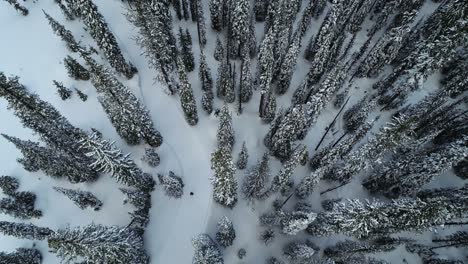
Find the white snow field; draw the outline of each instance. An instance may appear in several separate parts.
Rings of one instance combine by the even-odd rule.
[[[152,195],[152,205],[149,224],[144,235],[146,250],[155,264],[184,264],[191,263],[193,252],[191,240],[196,234],[207,233],[214,238],[217,220],[226,215],[233,221],[237,236],[233,246],[223,249],[224,262],[228,264],[245,263],[263,263],[270,255],[282,259],[282,247],[290,241],[308,238],[322,248],[333,244],[345,236],[332,236],[324,238],[314,238],[302,231],[295,237],[278,234],[271,245],[265,246],[258,238],[260,229],[258,217],[270,209],[273,198],[249,206],[239,193],[239,201],[232,211],[213,202],[212,195],[210,155],[216,148],[216,132],[218,121],[214,115],[208,116],[201,108],[200,100],[202,95],[198,78],[199,51],[195,22],[174,20],[174,28],[188,27],[194,39],[193,49],[196,67],[189,75],[198,105],[199,123],[193,127],[185,121],[178,97],[166,94],[160,84],[154,81],[155,73],[150,67],[134,39],[137,30],[125,18],[126,3],[119,0],[94,0],[116,38],[125,58],[138,68],[138,73],[130,80],[119,78],[147,106],[156,127],[162,134],[164,142],[157,150],[162,162],[157,168],[151,168],[141,161],[145,145],[129,146],[117,134],[97,100],[95,89],[89,81],[77,81],[68,77],[62,61],[69,52],[64,43],[54,34],[43,14],[43,9],[73,32],[76,39],[87,45],[97,46],[79,20],[66,21],[58,6],[51,0],[20,2],[29,9],[29,16],[22,16],[4,1],[0,1],[0,71],[8,76],[17,75],[28,90],[36,93],[55,107],[74,125],[88,131],[93,127],[102,132],[105,138],[115,140],[118,147],[130,155],[144,171],[152,174],[155,179],[158,173],[167,173],[171,170],[182,177],[185,183],[184,194],[181,199],[172,199],[164,195],[161,186],[157,186]],[[0,220],[29,223],[54,229],[87,225],[93,223],[124,226],[129,224],[131,205],[123,205],[124,195],[117,189],[122,186],[108,175],[102,175],[97,182],[90,184],[71,184],[65,180],[54,179],[40,172],[36,173],[27,172],[16,161],[21,155],[14,145],[0,137],[0,175],[10,175],[20,180],[20,190],[31,191],[37,195],[36,207],[44,212],[42,218],[24,221],[1,214]],[[242,115],[237,114],[237,104],[231,105],[236,141],[233,152],[235,160],[244,140],[249,151],[248,167],[254,165],[267,149],[262,142],[269,126],[261,122],[258,116],[259,91],[257,89],[252,100],[246,104]],[[314,209],[321,210],[320,200],[333,197],[356,198],[370,197],[357,178],[351,184],[320,197],[320,192],[334,185],[321,183],[308,200]],[[81,210],[65,197],[53,190],[54,186],[87,190],[95,194],[104,204],[100,211]],[[24,139],[38,140],[31,130],[22,127],[19,121],[7,107],[6,100],[0,99],[0,132]],[[18,247],[32,247],[33,242],[43,255],[43,263],[50,264],[60,263],[53,253],[48,252],[47,242],[35,242],[0,235],[0,251],[12,251]],[[338,111],[330,103],[323,111],[318,121],[310,130],[304,141],[311,157],[325,129]],[[311,64],[303,58],[301,51],[291,87],[286,94],[278,97],[278,109],[288,107],[293,92],[308,71]],[[208,43],[204,50],[214,79],[216,76],[218,63],[212,57],[217,34],[210,28],[208,1],[204,1]],[[393,263],[421,263],[420,258],[400,247],[393,251],[376,256]],[[62,101],[52,83],[53,79],[62,82],[67,87],[76,87],[88,95],[88,100],[82,103],[75,91],[70,100]],[[351,106],[370,90],[373,80],[361,79],[355,82],[350,92],[351,98],[347,106]],[[449,173],[434,179],[430,186],[460,186],[465,182]],[[429,77],[424,88],[411,95],[410,100],[418,100],[435,88],[439,75]],[[311,35],[316,33],[325,13],[318,20],[314,20],[302,43],[304,48]],[[322,144],[324,146],[340,137],[341,117],[338,123]],[[391,112],[372,113],[371,118],[381,114],[378,124],[374,125],[373,133],[390,119]],[[409,237],[428,239],[433,231],[443,233],[454,229],[440,227],[421,234],[408,234]],[[443,256],[461,256],[462,250],[450,248],[438,251]],[[296,183],[309,172],[307,167],[299,166],[294,175]],[[270,158],[271,174],[276,174],[282,166],[278,160]],[[434,10],[436,5],[429,0],[422,9],[421,16]],[[357,50],[366,39],[361,31],[352,50]],[[262,39],[263,23],[256,23],[257,43]],[[244,259],[238,260],[237,251],[244,247],[248,252]],[[245,172],[238,170],[236,174],[240,188]],[[222,102],[215,98],[215,109],[222,107]],[[285,208],[292,208],[294,201],[287,203]],[[252,73],[256,72],[256,64],[253,60]]]

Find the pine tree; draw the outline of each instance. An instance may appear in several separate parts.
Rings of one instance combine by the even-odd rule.
[[[262,42],[259,53],[258,62],[258,68],[257,79],[258,79],[261,92],[261,98],[259,108],[259,115],[262,120],[266,122],[271,122],[274,118],[276,110],[276,99],[271,89],[271,83],[273,79],[274,68],[275,60],[273,52],[274,48],[275,40],[275,35],[273,31],[274,30],[270,30]]]
[[[151,148],[146,148],[145,151],[145,153],[142,159],[145,162],[152,167],[157,167],[160,163],[160,158],[158,154],[155,149]]]
[[[265,153],[262,158],[260,162],[255,166],[247,171],[243,184],[242,189],[244,196],[249,202],[253,202],[254,200],[261,199],[268,195],[268,191],[266,188],[267,182],[271,176],[270,169],[268,164],[269,160],[269,156],[268,153]]]
[[[231,19],[230,24],[229,37],[231,45],[230,49],[236,56],[234,57],[241,57],[243,48],[248,48],[249,43],[250,31],[249,29],[251,20],[250,17],[250,0],[240,0],[231,3],[231,12],[230,17]]]
[[[353,133],[357,131],[364,123],[369,114],[376,105],[376,100],[370,99],[366,96],[364,98],[343,113],[343,128],[346,133]]]
[[[235,240],[236,236],[235,230],[232,222],[228,217],[224,216],[218,221],[217,227],[216,240],[222,247],[227,247],[232,245],[234,240]]]
[[[176,176],[174,172],[170,171],[168,175],[166,175],[158,174],[158,178],[161,184],[163,185],[166,195],[170,197],[179,198],[183,195],[183,190],[184,184],[182,180],[179,176]]]
[[[79,97],[83,102],[87,101],[88,96],[81,91],[76,88],[75,89],[75,90],[77,93]]]
[[[62,84],[64,83],[58,82],[55,80],[53,80],[53,84],[57,87],[57,93],[60,97],[62,100],[66,100],[70,98],[72,93],[72,90],[69,89]]]
[[[191,85],[188,79],[186,71],[181,58],[179,56],[178,60],[179,70],[178,69],[179,74],[180,86],[180,103],[185,115],[185,118],[189,125],[193,126],[198,123],[198,116],[195,98],[193,92]]]
[[[91,192],[78,190],[69,189],[58,187],[53,187],[54,190],[66,196],[81,209],[83,210],[89,207],[96,211],[97,211],[101,208],[102,204],[102,202],[93,194]]]
[[[247,166],[249,154],[248,155],[248,150],[246,146],[245,142],[243,142],[242,148],[238,155],[238,158],[236,164],[237,168],[241,170],[245,169]]]
[[[75,59],[68,55],[64,60],[64,64],[69,76],[70,77],[76,80],[83,80],[85,81],[90,79],[90,74],[87,69],[86,69],[78,62]]]
[[[184,12],[182,12],[184,20],[188,21],[190,18],[189,7],[187,1],[188,0],[180,0],[182,5],[182,11]]]
[[[180,26],[179,28],[179,42],[181,47],[181,51],[180,55],[182,58],[185,68],[187,72],[191,72],[194,70],[195,64],[194,57],[192,51],[191,35],[188,31],[188,28],[185,34]]]
[[[272,124],[272,129],[270,134],[269,132],[265,138],[266,142],[270,142],[267,146],[272,152],[273,155],[283,161],[285,161],[290,158],[292,151],[292,144],[294,140],[296,140],[298,135],[303,129],[306,125],[306,114],[305,110],[308,108],[304,105],[298,105],[289,108],[286,113],[281,116],[278,120],[278,124]]]
[[[232,151],[235,141],[235,133],[233,127],[232,121],[232,117],[227,105],[224,105],[219,113],[219,123],[217,133],[217,143],[219,148],[226,148],[229,152]]]
[[[77,1],[71,0],[66,0],[68,6],[74,14],[82,20],[90,34],[96,42],[99,47],[103,52],[105,57],[113,68],[118,72],[122,74],[130,80],[137,71],[137,69],[130,64],[126,62],[119,47],[115,37],[109,28],[103,17],[99,12],[97,6],[90,0],[81,0]]]
[[[20,219],[25,219],[38,218],[42,217],[42,211],[35,209],[34,204],[36,199],[36,195],[32,193],[28,192],[18,192],[9,197],[0,199],[0,212],[6,214],[7,214]]]
[[[410,242],[409,240],[405,239],[386,237],[379,237],[364,241],[354,241],[350,240],[340,241],[334,245],[326,248],[324,251],[324,255],[333,259],[340,262],[344,262],[351,257],[356,255],[371,254],[375,253],[392,251],[401,244],[406,242]]]
[[[7,176],[3,175],[5,176],[0,176],[0,188],[3,192],[4,194],[12,196],[18,189],[19,187],[19,182],[16,178],[9,176]]]
[[[197,30],[199,41],[200,47],[203,48],[206,44],[207,40],[206,35],[206,29],[205,18],[203,9],[203,5],[201,0],[192,0],[190,1],[195,2],[196,14]]]
[[[36,240],[43,240],[50,236],[54,231],[48,228],[40,227],[30,224],[10,222],[4,221],[0,221],[0,233],[6,236],[13,236],[21,239]]]
[[[87,262],[123,263],[141,264],[149,263],[149,258],[144,249],[143,238],[134,230],[130,228],[114,226],[107,227],[107,226],[92,224],[82,228],[59,230],[51,235],[48,239],[49,248],[60,258],[65,262],[69,262],[74,261],[80,257]]]
[[[306,151],[306,146],[297,146],[294,150],[290,158],[283,165],[278,175],[274,177],[272,185],[272,190],[279,190],[283,193],[286,193],[287,189],[291,182],[291,178],[295,170],[299,164],[301,159]]]
[[[0,252],[0,263],[17,264],[41,264],[42,262],[42,256],[39,250],[31,248],[18,248],[13,252],[8,253],[4,252]]]
[[[465,78],[463,78],[463,72],[468,66],[468,51],[463,51],[450,63],[442,69],[443,77],[441,80],[441,84],[443,85],[444,89],[448,91],[450,97],[454,98],[462,93],[467,90],[468,84],[468,80]]]
[[[454,142],[443,146],[430,149],[414,150],[410,150],[409,153],[403,153],[405,158],[398,158],[388,164],[384,163],[383,168],[381,168],[364,181],[363,186],[373,193],[379,193],[392,198],[396,198],[400,196],[409,196],[413,195],[436,176],[447,170],[466,155],[468,148],[465,143],[468,138],[465,136]]]
[[[88,55],[85,59],[91,71],[91,78],[92,82],[99,94],[98,99],[103,107],[112,123],[120,136],[126,140],[130,144],[138,144],[142,138],[153,147],[159,147],[162,143],[162,136],[155,128],[149,113],[139,101],[134,94],[130,92],[128,88],[123,85],[110,71],[90,57]]]
[[[220,37],[217,37],[216,42],[216,44],[213,56],[214,56],[215,60],[219,61],[223,60],[224,56],[224,49],[223,44],[219,38]]]
[[[239,249],[239,250],[237,254],[239,259],[243,259],[246,255],[247,253],[245,249],[243,248]]]
[[[75,52],[82,51],[82,49],[80,45],[75,39],[71,31],[67,30],[64,26],[59,23],[44,11],[44,13],[51,27],[55,34],[61,38],[66,44],[68,49],[72,52]]]
[[[145,56],[148,58],[150,67],[157,71],[156,79],[167,87],[170,94],[175,94],[177,85],[174,76],[177,60],[177,55],[176,40],[172,30],[172,18],[170,13],[169,6],[165,1],[139,1],[132,1],[133,8],[128,9],[127,17],[129,21],[137,27],[140,33],[136,39],[137,43],[143,48]],[[180,20],[180,1],[172,1],[179,17]],[[179,3],[179,8],[176,7],[175,3]]]
[[[210,0],[209,3],[209,7],[211,22],[212,29],[216,31],[221,31],[224,22],[223,21],[223,5],[225,5],[225,1],[223,0]]]
[[[56,178],[67,177],[71,183],[90,182],[96,180],[98,176],[97,172],[87,166],[90,162],[88,164],[84,163],[72,156],[68,155],[61,150],[49,147],[42,147],[37,143],[30,141],[26,141],[13,137],[2,134],[3,137],[15,145],[23,154],[23,158],[16,160],[21,164],[22,164],[25,170],[32,172],[40,170],[44,171],[45,174]]]
[[[234,176],[235,172],[235,169],[230,151],[230,150],[224,147],[219,147],[211,156],[211,167],[215,174],[212,178],[213,188],[213,199],[218,203],[222,205],[226,206],[230,208],[234,207],[237,202],[237,182]]]
[[[137,209],[129,213],[132,219],[131,223],[129,225],[130,227],[141,230],[142,234],[149,222],[149,213],[151,206],[151,196],[149,192],[136,189],[129,189],[119,188],[121,192],[125,194],[128,198],[124,199],[124,204],[129,203]]]
[[[250,61],[248,57],[244,56],[242,60],[241,68],[240,87],[240,99],[242,103],[247,103],[252,97],[253,93],[252,88],[253,90],[253,82],[251,73],[250,68]]]
[[[310,241],[306,241],[305,243],[296,242],[292,242],[288,244],[284,247],[283,252],[286,258],[292,262],[295,263],[310,263],[315,255],[316,253],[316,246],[311,243]]]
[[[133,161],[129,157],[129,155],[123,155],[121,151],[114,146],[114,142],[110,142],[103,139],[95,132],[82,139],[79,143],[80,148],[87,152],[87,156],[92,158],[94,161],[91,165],[93,169],[106,173],[110,173],[119,182],[129,186],[134,186],[143,190],[153,190],[155,183],[151,176],[142,172]]]
[[[274,230],[270,228],[261,232],[259,237],[262,242],[267,246],[271,244],[274,240],[276,235]]]
[[[257,22],[261,22],[265,21],[267,13],[267,9],[269,1],[267,0],[255,0],[254,2],[254,6],[255,18]]]
[[[232,69],[230,64],[228,62],[227,58],[223,58],[218,69],[218,74],[216,84],[216,94],[218,98],[222,98],[227,103],[233,103],[235,100],[235,89],[233,81]]]
[[[417,199],[413,200],[405,199],[396,200],[386,203],[375,201],[368,201],[350,200],[346,202],[336,204],[331,211],[327,212],[319,213],[316,221],[308,227],[307,231],[312,235],[317,236],[327,236],[333,234],[342,234],[359,238],[365,238],[370,236],[385,235],[403,231],[422,231],[436,225],[440,225],[449,220],[466,216],[466,204],[467,196],[465,195],[459,199],[454,201],[443,196],[436,196],[432,198],[423,200]]]
[[[299,232],[305,230],[309,224],[313,223],[317,217],[317,213],[312,212],[310,205],[300,203],[296,206],[295,211],[290,213],[286,213],[281,220],[281,229],[284,234],[291,235],[295,235]]]
[[[72,21],[76,18],[75,17],[70,11],[63,3],[62,0],[54,0],[54,1],[59,7],[64,15],[66,19],[67,20]]]
[[[211,71],[206,61],[206,57],[202,52],[200,55],[199,78],[200,79],[203,92],[203,95],[201,100],[202,108],[209,114],[211,114],[213,110],[213,101],[214,97],[213,92],[213,80],[211,75]]]
[[[14,7],[16,11],[17,11],[23,15],[23,16],[27,16],[29,13],[28,9],[18,3],[17,0],[4,0],[8,3]]]
[[[460,161],[455,165],[453,167],[455,175],[463,179],[468,179],[468,158],[465,157],[464,159]]]
[[[286,93],[289,88],[291,81],[295,68],[297,58],[299,54],[300,48],[300,40],[297,36],[296,38],[289,46],[286,54],[281,66],[279,70],[279,76],[277,77],[278,81],[277,87],[277,91],[280,95]]]
[[[398,52],[404,43],[403,42],[407,34],[409,34],[411,30],[411,25],[414,21],[417,13],[415,10],[411,12],[402,14],[401,22],[395,25],[384,34],[368,53],[356,71],[356,75],[359,77],[376,77],[382,70],[383,66],[390,63],[397,56]]]
[[[192,261],[193,264],[203,264],[207,263],[212,264],[224,264],[224,262],[220,250],[210,236],[206,234],[201,234],[192,239],[192,243],[195,252]]]

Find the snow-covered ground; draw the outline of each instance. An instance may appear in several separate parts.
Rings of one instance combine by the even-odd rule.
[[[4,1],[0,1],[0,71],[8,75],[18,75],[25,86],[53,105],[76,126],[88,130],[93,127],[103,132],[105,138],[113,139],[124,152],[131,152],[133,158],[144,170],[156,177],[158,173],[167,173],[170,169],[182,177],[185,183],[184,194],[181,199],[171,199],[165,196],[158,185],[152,196],[151,220],[145,235],[146,248],[154,263],[190,264],[193,253],[191,238],[200,233],[215,234],[216,223],[224,214],[233,220],[237,235],[234,245],[224,250],[225,263],[239,263],[236,252],[243,247],[248,253],[241,263],[262,263],[269,256],[281,256],[282,247],[292,238],[280,234],[269,248],[258,240],[259,223],[258,216],[270,209],[272,200],[248,206],[242,198],[233,210],[222,207],[212,201],[212,186],[209,179],[213,174],[210,168],[210,153],[215,149],[217,121],[215,116],[207,116],[200,106],[201,92],[198,76],[199,48],[194,44],[194,54],[197,67],[189,75],[198,104],[200,120],[197,126],[191,127],[186,122],[177,97],[167,95],[154,79],[155,75],[133,39],[137,31],[124,17],[125,3],[118,0],[95,1],[116,37],[125,57],[139,69],[138,75],[130,80],[122,80],[148,108],[156,126],[165,139],[163,145],[157,149],[161,157],[161,164],[154,170],[140,161],[144,151],[144,145],[130,147],[118,136],[96,98],[96,91],[90,82],[78,81],[69,78],[63,65],[63,58],[69,53],[64,44],[52,31],[42,11],[44,10],[74,33],[76,38],[86,44],[96,46],[80,21],[65,21],[62,13],[53,0],[23,2],[30,12],[26,18],[18,14]],[[128,213],[131,207],[122,203],[124,197],[118,189],[119,185],[108,176],[102,176],[96,183],[72,185],[64,180],[60,181],[40,173],[31,173],[24,170],[15,160],[22,155],[14,146],[0,137],[0,175],[12,175],[20,180],[20,189],[34,192],[38,198],[35,206],[45,214],[42,218],[26,222],[55,229],[70,226],[86,225],[93,222],[108,225],[127,225],[130,220]],[[249,166],[254,165],[266,150],[262,140],[269,127],[258,119],[259,92],[255,90],[253,99],[245,106],[243,115],[237,115],[236,105],[231,105],[236,141],[233,153],[235,159],[244,140],[250,153]],[[92,192],[105,203],[100,211],[82,211],[69,200],[53,190],[53,186],[78,187]],[[0,99],[0,132],[24,139],[37,139],[30,130],[23,128],[12,112],[6,110],[6,101]],[[326,127],[338,111],[330,104],[323,112],[304,141],[308,146],[308,151],[312,154]],[[291,88],[287,94],[278,98],[279,106],[288,107],[292,93],[309,70],[310,64],[300,56]],[[56,93],[52,80],[62,81],[65,86],[78,88],[90,97],[83,103],[75,92],[70,100],[62,101]],[[369,195],[356,181],[346,187],[327,194],[323,198],[337,197],[364,198]],[[205,49],[212,76],[216,77],[218,63],[212,57],[216,37],[207,20],[208,43]],[[382,257],[394,263],[419,263],[419,259],[400,248]],[[0,251],[10,251],[21,246],[30,247],[33,242],[4,236],[0,236]],[[358,80],[351,89],[349,107],[356,103],[370,87],[370,80]],[[461,184],[460,180],[448,174],[435,180],[434,186],[451,186]],[[46,242],[38,242],[37,246],[41,251],[47,264],[59,263],[58,259],[48,251]],[[331,186],[322,183],[309,200],[316,209],[320,208],[320,191]],[[175,21],[175,30],[179,26],[188,27],[193,37],[197,38],[195,23]],[[303,47],[318,29],[321,19],[312,22],[311,28],[304,38]],[[320,246],[333,245],[337,236],[320,239],[311,238]],[[411,96],[421,99],[437,80],[437,75],[428,81],[428,89]],[[273,176],[280,170],[280,162],[271,158],[270,163]],[[382,124],[389,120],[390,113],[381,113],[379,124],[374,127],[373,132]],[[295,173],[296,182],[309,171],[301,166]],[[322,146],[338,138],[341,133],[329,133]],[[257,24],[257,41],[262,40],[263,24]],[[244,176],[243,171],[238,171],[236,176],[240,184]],[[0,220],[21,221],[1,214]],[[293,238],[310,238],[304,232]],[[221,107],[221,101],[215,99],[215,108]],[[208,18],[208,6],[205,2],[205,17]],[[356,45],[362,44],[364,40],[357,38]],[[339,130],[341,123],[341,117],[336,126]],[[434,6],[427,6],[428,10],[433,10]],[[295,204],[291,201],[286,206]],[[256,69],[253,62],[252,71]]]

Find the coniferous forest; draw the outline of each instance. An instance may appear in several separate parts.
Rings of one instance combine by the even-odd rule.
[[[457,264],[468,263],[468,1],[462,0],[13,0],[0,0],[0,165],[0,263],[11,264],[69,263],[106,264],[192,263],[197,264]]]

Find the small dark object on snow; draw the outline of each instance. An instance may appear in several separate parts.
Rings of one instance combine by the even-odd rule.
[[[190,192],[190,195],[193,196],[195,194],[192,192]]]

